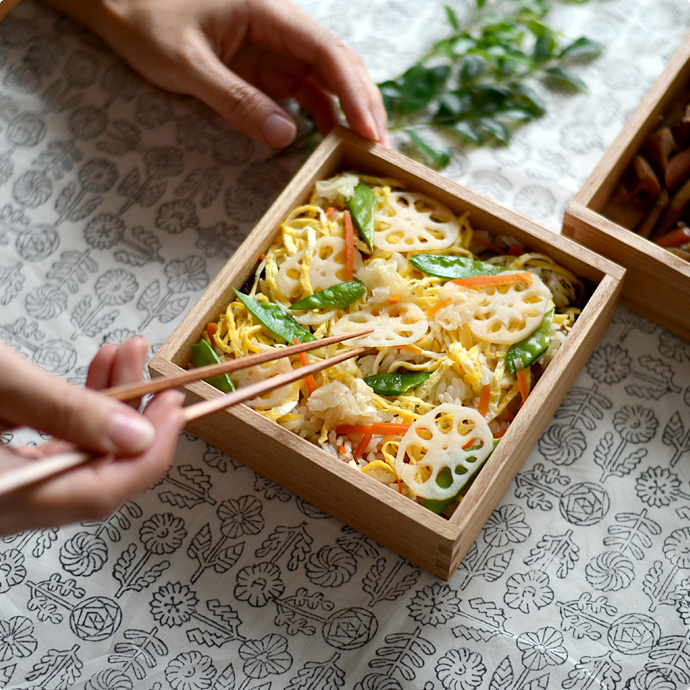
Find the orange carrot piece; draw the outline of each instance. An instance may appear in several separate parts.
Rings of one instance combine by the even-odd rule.
[[[218,326],[217,323],[208,323],[206,329],[207,333],[209,337],[210,339],[211,337],[211,340],[218,330]]]
[[[426,313],[427,317],[431,317],[438,311],[452,301],[451,298],[447,298],[439,302],[438,302],[427,310]]]
[[[345,280],[350,282],[353,278],[354,264],[354,241],[354,228],[352,219],[349,210],[345,210],[344,215],[345,241]]]
[[[313,375],[307,375],[304,380],[307,387],[308,393],[307,398],[316,390],[316,383]],[[307,358],[306,353],[302,352],[298,354],[300,360],[301,366],[305,366],[309,363]],[[296,336],[293,340],[294,345],[298,345],[300,341]]]
[[[340,435],[359,434],[368,435],[366,434],[379,435],[401,435],[407,432],[411,425],[398,423],[376,423],[369,425],[354,425],[344,424],[337,427],[335,431]]]
[[[531,273],[527,272],[521,272],[517,273],[511,273],[492,275],[475,276],[464,278],[454,279],[449,281],[460,286],[475,289],[492,286],[498,286],[522,283],[532,284],[533,280]]]
[[[357,459],[361,457],[372,438],[373,434],[369,433],[364,435],[359,444],[353,456]]]
[[[490,400],[491,391],[490,384],[486,384],[482,388],[478,410],[481,416],[485,417],[488,411]]]
[[[523,404],[526,401],[529,394],[529,386],[525,372],[525,369],[517,369],[517,380]]]
[[[389,298],[389,302],[392,304],[394,304],[401,300],[401,295],[399,294],[394,294]]]
[[[345,446],[341,444],[339,447],[340,452],[344,455],[347,455],[347,452]]]
[[[402,484],[400,479],[397,480],[397,481],[399,493],[401,494],[403,493]]]
[[[505,254],[505,252],[487,240],[477,235],[473,235],[472,242],[491,250],[498,254]]]
[[[508,429],[507,425],[501,429],[497,432],[492,435],[496,439],[502,438],[504,436]]]
[[[267,256],[263,253],[260,253],[258,258],[259,258],[260,261],[263,261],[266,257]]]
[[[413,354],[420,355],[423,353],[422,349],[416,346],[412,345],[399,345],[393,346],[397,349],[409,352]]]
[[[328,220],[331,220],[333,212],[337,209],[334,207],[328,207],[325,213]]]
[[[524,252],[525,254],[525,249],[518,244],[516,243],[512,243],[508,251],[508,254],[512,256],[521,256]]]

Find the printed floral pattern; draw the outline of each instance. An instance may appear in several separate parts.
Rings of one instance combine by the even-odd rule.
[[[690,686],[690,345],[619,306],[614,321],[449,583],[434,578],[190,434],[182,434],[175,463],[164,478],[106,518],[59,529],[32,530],[0,539],[0,687],[10,690],[347,690],[527,690],[548,689],[677,690]],[[23,0],[0,25],[0,337],[40,367],[83,385],[87,364],[100,345],[143,333],[157,350],[296,172],[305,154],[269,152],[234,130],[201,103],[154,89],[84,29],[35,0]],[[584,34],[608,45],[600,59],[582,66],[588,94],[554,94],[534,85],[548,106],[548,116],[516,131],[508,148],[478,148],[457,143],[445,175],[557,232],[564,209],[690,28],[688,0],[611,0],[601,3],[554,3],[553,23],[568,35]],[[442,2],[417,3],[413,14],[404,0],[376,3],[297,0],[299,6],[359,50],[377,81],[384,81],[441,37],[446,20]],[[2,433],[2,443],[39,442],[35,435],[16,429]],[[451,2],[461,22],[469,20],[474,2]]]

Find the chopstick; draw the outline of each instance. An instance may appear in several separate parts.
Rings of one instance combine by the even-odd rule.
[[[193,382],[206,379],[293,355],[327,346],[365,335],[374,331],[373,327],[305,342],[284,348],[279,348],[258,354],[187,370],[182,373],[141,382],[116,386],[102,390],[102,393],[119,400],[131,400],[146,394],[180,386]]]
[[[346,360],[368,352],[371,348],[361,347],[338,354],[334,356],[269,378],[263,381],[243,387],[233,392],[192,404],[184,409],[185,423],[196,420],[202,417],[252,399],[265,393],[284,386]],[[105,456],[83,451],[74,451],[53,456],[33,462],[0,476],[0,496],[7,494]],[[283,348],[277,358],[274,353],[266,353],[274,356],[266,359],[264,354],[242,358],[233,362],[245,362],[244,367],[259,363],[257,358],[263,358],[262,362],[284,357],[290,354],[316,348],[373,331],[373,328],[341,336],[333,336],[339,340],[323,339],[301,344],[292,348]],[[207,377],[209,370],[215,369],[217,374],[217,364],[188,371],[183,375],[154,380],[169,384],[155,389],[161,390],[179,385],[180,377],[196,372],[196,376],[189,379],[185,377],[185,382]],[[135,386],[129,386],[130,390],[137,390],[131,397],[137,397],[142,394]],[[121,386],[124,391],[128,386]],[[236,366],[233,370],[241,368]]]
[[[33,461],[15,470],[6,473],[0,476],[0,496],[8,494],[19,489],[59,474],[95,459],[97,457],[106,457],[83,451],[75,451],[55,455],[42,459]]]
[[[272,390],[285,386],[300,379],[351,358],[368,352],[371,348],[363,347],[341,353],[332,357],[303,366],[288,372],[271,377],[263,381],[243,387],[233,392],[196,403],[185,408],[185,421],[190,422],[212,413],[252,399]]]

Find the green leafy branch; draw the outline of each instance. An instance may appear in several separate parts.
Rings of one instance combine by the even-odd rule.
[[[543,116],[547,107],[533,85],[539,81],[547,87],[581,91],[586,90],[586,84],[568,68],[601,55],[604,45],[584,37],[569,40],[548,26],[544,20],[552,6],[545,0],[474,0],[473,15],[467,26],[461,27],[458,17],[450,6],[443,6],[452,35],[437,42],[429,52],[398,77],[378,84],[388,113],[390,130],[403,133],[407,138],[399,146],[414,149],[435,167],[442,168],[450,162],[451,148],[438,139],[458,138],[479,145],[490,143],[507,144],[514,128]],[[314,149],[320,139],[313,122],[305,115],[303,132],[284,152],[295,153]],[[560,0],[583,5],[590,0]],[[446,136],[429,137],[430,132]]]
[[[412,145],[438,167],[447,166],[451,155],[450,148],[429,138],[427,131],[444,132],[479,145],[489,142],[508,143],[513,127],[543,116],[546,105],[531,84],[537,79],[549,88],[558,87],[581,91],[586,89],[585,83],[567,68],[573,64],[598,56],[604,48],[601,44],[584,37],[568,40],[543,22],[551,7],[545,0],[475,0],[474,16],[468,26],[462,27],[453,9],[446,5],[445,12],[453,34],[437,42],[429,53],[396,78],[379,84],[389,118],[391,131],[404,131]],[[589,0],[570,0],[581,3]]]

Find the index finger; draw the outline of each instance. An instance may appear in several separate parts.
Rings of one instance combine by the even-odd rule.
[[[258,31],[254,37],[258,44],[277,52],[291,55],[310,67],[314,79],[319,85],[338,96],[344,113],[352,129],[364,137],[388,144],[387,115],[379,89],[371,78],[360,56],[335,35],[286,0],[285,4],[289,6],[284,12],[276,12],[277,25],[269,32]]]
[[[140,453],[152,443],[155,433],[150,422],[123,403],[111,399],[89,389],[82,389],[33,365],[8,347],[0,344],[0,421],[13,426],[28,426],[74,443],[83,448],[108,453],[131,454]]]

